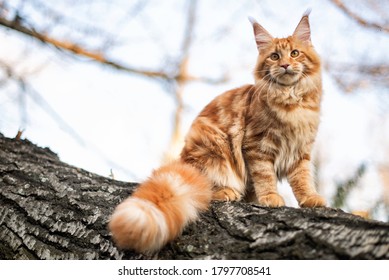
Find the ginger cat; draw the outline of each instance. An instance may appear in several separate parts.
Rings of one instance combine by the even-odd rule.
[[[194,121],[189,131],[179,160],[161,167],[153,172],[150,178],[140,185],[131,196],[118,205],[111,218],[109,227],[118,246],[142,252],[153,252],[158,250],[181,233],[185,225],[198,217],[199,212],[208,209],[211,200],[233,201],[243,199],[270,207],[284,206],[284,200],[277,192],[277,180],[286,177],[300,206],[305,207],[325,206],[325,201],[316,191],[312,180],[310,156],[319,123],[320,102],[322,93],[320,60],[311,43],[309,19],[306,11],[292,35],[286,38],[273,38],[257,21],[251,20],[259,53],[254,72],[255,84],[245,86],[225,92],[208,104]]]

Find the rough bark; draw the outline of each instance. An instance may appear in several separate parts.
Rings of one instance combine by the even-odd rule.
[[[202,214],[199,221],[188,226],[181,236],[154,255],[142,255],[116,248],[107,229],[107,222],[114,207],[132,192],[136,184],[121,182],[102,177],[64,163],[50,150],[39,148],[27,140],[8,139],[0,134],[0,259],[7,259],[382,259],[389,259],[389,224],[360,218],[337,209],[300,209],[286,207],[271,209],[243,203],[213,203],[208,211]]]

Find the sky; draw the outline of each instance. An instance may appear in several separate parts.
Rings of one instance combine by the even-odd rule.
[[[359,186],[348,198],[348,211],[370,209],[383,195],[381,179],[376,166],[388,163],[389,140],[389,96],[388,89],[370,85],[351,93],[344,93],[329,72],[325,70],[325,65],[335,62],[362,64],[389,61],[387,50],[389,36],[359,27],[328,1],[295,0],[286,2],[281,0],[245,1],[223,1],[223,9],[219,6],[221,1],[199,1],[193,46],[190,49],[189,70],[192,75],[217,78],[226,74],[229,78],[226,83],[215,85],[198,82],[189,83],[184,89],[184,116],[183,131],[187,131],[192,121],[204,106],[216,96],[229,89],[253,82],[252,72],[257,54],[252,29],[247,18],[251,15],[275,37],[290,36],[306,8],[312,8],[310,19],[313,43],[322,58],[324,67],[323,77],[324,93],[322,108],[322,118],[315,151],[321,162],[319,190],[329,199],[335,194],[337,184],[345,181],[352,177],[361,164],[366,164],[367,168]],[[59,155],[60,159],[70,164],[104,176],[114,175],[115,179],[138,182],[145,179],[153,169],[159,166],[169,143],[175,106],[175,101],[167,85],[150,79],[113,70],[84,59],[61,53],[34,40],[6,30],[0,27],[0,59],[15,65],[20,72],[32,71],[28,79],[35,92],[43,97],[47,103],[45,109],[34,101],[38,98],[32,94],[26,98],[27,123],[23,121],[18,100],[24,96],[14,87],[0,88],[0,132],[9,137],[14,137],[19,129],[24,129],[23,137],[43,147],[48,147]],[[100,1],[102,6],[98,7],[83,4],[74,15],[68,1],[59,2],[57,9],[71,16],[75,20],[101,28],[114,35],[116,45],[106,51],[111,58],[144,69],[170,69],[179,53],[185,28],[184,21],[186,1],[150,1],[139,14],[130,14],[129,20],[120,20],[125,13],[126,1]],[[288,187],[282,184],[281,191],[287,198],[287,203],[292,206],[297,205]],[[31,12],[31,20],[45,28],[45,20]],[[54,27],[52,33],[59,36],[73,31]],[[46,112],[52,109],[65,123],[60,124]],[[362,16],[375,19],[374,14],[359,9]],[[92,39],[86,42],[92,46],[99,39]],[[75,133],[70,135],[68,127]]]

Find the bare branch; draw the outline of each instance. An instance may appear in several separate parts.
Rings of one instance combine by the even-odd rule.
[[[364,87],[371,84],[380,84],[384,86],[389,86],[389,65],[385,64],[380,65],[372,64],[362,64],[340,63],[330,63],[328,62],[324,64],[325,68],[329,71],[339,86],[346,92],[351,92],[359,88]]]
[[[188,13],[185,31],[184,32],[184,38],[182,46],[182,54],[184,57],[188,55],[189,49],[191,45],[193,40],[193,36],[194,32],[193,32],[195,24],[196,18],[197,0],[193,0],[188,2]]]
[[[71,137],[81,146],[87,148],[91,150],[110,166],[116,170],[119,170],[131,176],[136,179],[137,177],[131,171],[124,167],[116,163],[106,156],[104,152],[85,140],[76,130],[61,117],[58,113],[47,101],[41,94],[32,87],[24,77],[13,71],[12,67],[0,61],[0,66],[6,72],[8,77],[15,81],[21,89],[21,98],[25,99],[28,96],[35,103],[56,122],[59,127],[63,131]],[[19,140],[25,130],[19,130],[15,138]],[[25,106],[25,100],[22,100],[22,105],[20,106]],[[25,111],[22,115],[27,114]],[[23,111],[26,108],[22,108]],[[21,121],[25,123],[27,121]]]
[[[70,25],[77,26],[76,32],[90,36],[93,34],[97,34],[102,35],[105,37],[113,37],[114,35],[96,26],[86,22],[82,22],[74,17],[66,16],[60,12],[56,9],[51,7],[55,3],[51,3],[47,1],[37,0],[29,1],[28,0],[28,4],[32,7],[34,7],[34,11],[42,15],[42,17],[48,18],[46,23],[45,21],[45,25],[51,27],[58,25]]]
[[[129,67],[123,64],[118,63],[108,59],[100,52],[96,52],[88,50],[81,46],[77,44],[71,42],[61,41],[27,27],[23,25],[19,18],[12,21],[6,19],[0,16],[0,25],[14,30],[36,39],[60,49],[65,50],[77,55],[86,57],[92,60],[119,70],[125,71],[134,74],[145,76],[151,78],[159,78],[168,80],[175,78],[170,75],[162,71],[157,71],[141,70]]]
[[[370,22],[364,19],[352,11],[340,0],[331,0],[331,2],[335,5],[341,10],[348,16],[361,25],[368,28],[374,29],[378,31],[383,31],[387,33],[389,33],[389,26],[384,26],[380,24],[372,22]]]
[[[175,150],[182,138],[181,130],[182,116],[184,109],[184,101],[183,97],[185,86],[191,82],[201,82],[211,84],[216,84],[224,82],[228,79],[227,75],[223,75],[219,78],[197,77],[190,74],[188,69],[190,48],[193,44],[195,28],[197,21],[196,15],[198,0],[187,0],[185,10],[186,14],[180,53],[175,59],[175,63],[173,63],[171,67],[163,68],[159,71],[144,70],[113,61],[107,58],[104,49],[95,50],[91,50],[84,44],[79,44],[78,41],[69,41],[62,39],[58,39],[45,29],[37,28],[28,22],[25,17],[18,14],[13,19],[4,14],[0,14],[0,25],[18,32],[52,46],[60,50],[69,52],[79,57],[85,57],[95,62],[112,67],[112,68],[130,73],[148,77],[154,79],[165,81],[172,86],[170,90],[174,96],[176,103],[176,107],[171,143],[171,147]],[[58,12],[48,7],[45,7],[50,13],[53,19],[57,23],[63,23],[64,20]],[[136,10],[143,7],[144,2],[139,1],[134,10],[126,14],[129,16],[133,15]]]
[[[182,124],[182,115],[184,108],[184,102],[183,97],[185,84],[191,79],[190,75],[188,73],[189,51],[193,38],[193,32],[195,24],[195,18],[197,2],[198,1],[194,0],[192,1],[188,1],[188,11],[186,25],[184,32],[184,37],[183,42],[181,48],[181,56],[178,62],[178,70],[174,95],[175,95],[176,107],[174,119],[173,124],[173,130],[169,146],[167,151],[164,156],[164,160],[163,161],[167,162],[175,158],[179,153],[183,145]]]

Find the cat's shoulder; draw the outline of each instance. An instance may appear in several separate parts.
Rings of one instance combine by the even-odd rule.
[[[235,101],[238,99],[241,99],[245,97],[246,96],[251,96],[255,91],[255,86],[252,84],[247,84],[242,86],[227,90],[218,96],[217,95],[216,99],[230,101],[230,102]]]
[[[246,106],[250,96],[254,93],[255,89],[254,85],[250,84],[247,84],[242,86],[228,90],[215,97],[215,98],[204,107],[199,116],[201,117],[215,115],[221,112],[226,113],[233,111],[233,112],[240,111]]]

